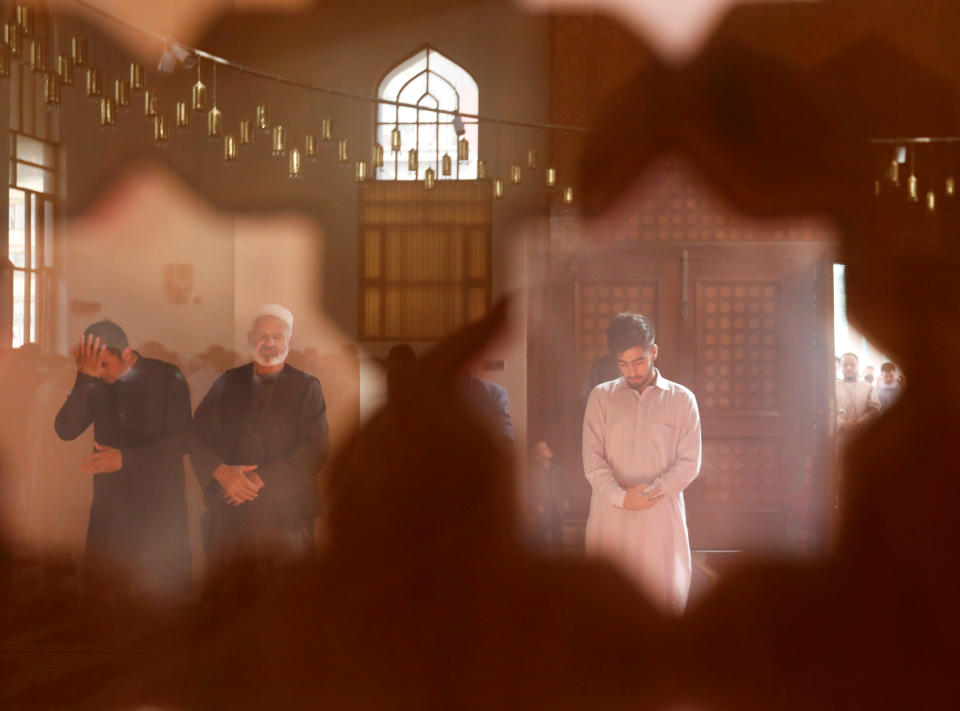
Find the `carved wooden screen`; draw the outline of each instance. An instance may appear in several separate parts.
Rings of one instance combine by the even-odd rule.
[[[491,235],[492,201],[489,181],[439,181],[432,190],[425,190],[422,182],[370,182],[360,188],[360,338],[367,340],[436,340],[487,313],[491,297]]]

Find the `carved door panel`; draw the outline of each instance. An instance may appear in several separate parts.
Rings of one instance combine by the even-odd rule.
[[[581,390],[591,364],[607,352],[604,330],[614,314],[626,310],[640,311],[654,319],[661,354],[656,364],[665,377],[689,387],[698,398],[703,428],[703,468],[686,495],[691,542],[698,549],[758,549],[784,546],[792,513],[809,503],[815,433],[814,368],[817,320],[814,312],[817,262],[814,248],[777,245],[751,245],[748,249],[734,246],[667,246],[596,255],[566,264],[555,276],[555,328],[545,336],[552,344],[558,376],[550,386],[546,416],[554,421],[555,449],[568,477],[572,516],[586,516],[590,491],[583,478],[579,451],[584,400]]]

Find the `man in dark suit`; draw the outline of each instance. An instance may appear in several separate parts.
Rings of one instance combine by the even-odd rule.
[[[88,327],[73,353],[78,369],[75,385],[54,420],[56,433],[63,440],[75,440],[93,423],[96,450],[81,462],[80,469],[93,477],[93,495],[87,536],[85,572],[87,591],[95,596],[179,598],[189,590],[190,574],[183,458],[190,428],[190,403],[188,386],[180,370],[169,363],[141,356],[130,348],[125,332],[116,324],[105,319]]]
[[[285,363],[292,338],[293,316],[285,307],[270,304],[259,308],[248,336],[253,361],[225,372],[213,385],[195,413],[190,454],[207,505],[204,536],[211,582],[206,595],[217,600],[235,593],[242,598],[255,593],[265,571],[279,561],[295,559],[312,553],[316,494],[316,477],[329,455],[329,438],[325,401],[318,379]]]

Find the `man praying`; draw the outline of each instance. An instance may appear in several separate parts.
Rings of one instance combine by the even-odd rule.
[[[587,554],[605,557],[619,564],[660,608],[680,614],[685,607],[693,571],[682,491],[698,476],[701,463],[701,430],[697,402],[690,390],[663,377],[654,365],[658,352],[653,324],[644,316],[636,313],[622,313],[613,318],[607,330],[607,342],[623,377],[596,386],[589,396],[583,426],[583,459],[585,474],[593,490],[586,530]]]
[[[252,362],[226,371],[214,384],[196,410],[191,441],[191,459],[206,500],[205,541],[211,578],[206,594],[209,599],[253,595],[263,580],[263,574],[277,563],[302,557],[312,552],[317,476],[328,456],[329,438],[324,395],[318,379],[285,363],[292,339],[294,315],[281,305],[262,305],[253,318],[248,338]]]

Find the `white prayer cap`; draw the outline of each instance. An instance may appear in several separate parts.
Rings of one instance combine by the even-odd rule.
[[[289,309],[277,304],[263,304],[257,311],[254,317],[254,324],[261,316],[272,316],[278,318],[286,324],[291,332],[293,331],[294,318],[292,313]]]

